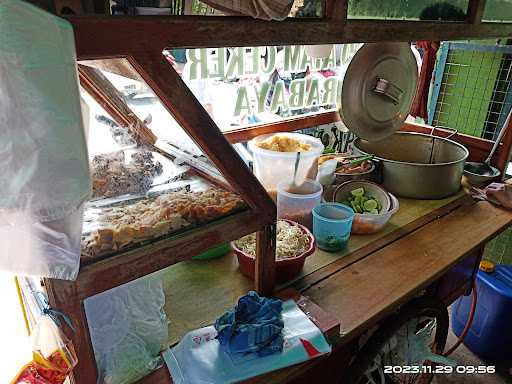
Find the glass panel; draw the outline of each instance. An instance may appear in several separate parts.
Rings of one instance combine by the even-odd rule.
[[[119,126],[91,96],[82,89],[81,92],[82,106],[88,142],[88,152],[91,159],[97,155],[120,150],[124,148],[132,147],[136,144],[132,137],[128,134],[127,130]]]
[[[121,127],[86,93],[83,97],[88,106],[90,123],[89,140],[94,196],[85,208],[82,244],[82,257],[86,260],[102,258],[119,252],[128,250],[157,239],[162,239],[246,208],[239,196],[222,188],[223,182],[220,173],[164,107],[149,87],[142,81],[125,60],[102,60],[93,62],[106,79],[106,83],[114,86],[122,95],[130,110],[149,127],[158,139],[155,146],[135,142],[126,128]],[[203,174],[210,174],[209,178],[202,177],[195,170],[197,166]]]
[[[483,19],[485,21],[512,21],[512,1],[508,0],[487,0],[484,12]]]
[[[277,122],[288,118],[331,110],[336,107],[341,87],[341,81],[347,66],[360,44],[345,44],[345,45],[244,47],[236,48],[174,49],[164,53],[167,59],[171,61],[193,93],[209,113],[223,132],[250,125]],[[313,58],[322,56],[322,51],[326,51],[323,58]]]
[[[324,10],[325,0],[295,0],[291,10],[288,16],[290,17],[303,18],[321,18],[324,14]]]
[[[464,21],[466,16],[469,0],[349,0],[348,14],[348,18],[357,19],[393,19],[418,20]]]
[[[196,0],[117,0],[111,6],[111,14],[116,15],[171,15],[175,16],[186,15],[213,16],[221,16],[244,15],[256,17],[259,14],[266,14],[265,18],[283,19],[287,14],[281,15],[281,9],[273,4],[272,0],[265,0],[259,5],[255,5],[248,1],[237,2],[217,0],[204,1]],[[318,18],[323,16],[324,0],[294,0],[289,13],[287,17],[314,18]]]

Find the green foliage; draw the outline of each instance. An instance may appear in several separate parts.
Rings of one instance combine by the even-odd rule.
[[[372,18],[395,19],[426,19],[459,20],[465,16],[468,5],[468,0],[447,0],[449,1],[438,0],[349,0],[349,6],[348,10],[350,18]]]

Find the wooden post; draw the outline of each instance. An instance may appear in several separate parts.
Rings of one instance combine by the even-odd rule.
[[[505,174],[506,168],[511,154],[512,142],[512,119],[510,119],[507,126],[502,127],[502,129],[507,129],[501,141],[501,145],[498,147],[496,155],[493,157],[495,161],[493,165],[502,171],[502,178]]]
[[[469,0],[466,21],[471,24],[480,24],[484,13],[486,4],[486,0]]]
[[[77,289],[78,282],[69,281],[54,279],[44,279],[44,283],[50,306],[63,312],[71,319],[74,329],[74,331],[65,326],[61,328],[69,339],[72,340],[78,359],[78,363],[70,377],[72,384],[93,383],[97,383],[97,367],[84,308],[83,301],[79,296]]]
[[[261,230],[257,232],[256,239],[255,277],[255,283],[256,289],[260,294],[268,296],[273,293],[275,282],[275,262],[276,240],[276,227],[275,223],[270,225],[267,225]]]
[[[337,23],[341,23],[345,22],[347,18],[348,6],[348,0],[325,0],[325,12],[324,17],[328,19]]]

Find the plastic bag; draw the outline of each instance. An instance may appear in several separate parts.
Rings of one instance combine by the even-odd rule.
[[[78,270],[79,260],[79,243],[81,223],[81,206],[90,196],[90,180],[87,151],[80,104],[73,31],[69,23],[21,0],[0,0],[0,99],[0,159],[2,179],[0,186],[0,253],[0,269],[20,274],[66,279],[74,279]]]
[[[165,297],[160,273],[156,273],[115,288],[87,299],[84,303],[92,342],[98,368],[98,383],[115,384],[127,384],[132,383],[140,379],[157,367],[160,362],[160,352],[168,339],[168,321],[164,311]]]
[[[11,382],[11,384],[62,384],[78,362],[77,357],[72,344],[65,336],[51,318],[47,316],[43,316],[40,320],[35,331],[32,335],[33,349],[33,361],[24,366],[15,378]]]
[[[236,354],[227,353],[216,338],[217,332],[213,326],[206,327],[190,332],[182,338],[179,344],[171,349],[164,351],[163,356],[175,384],[225,384],[239,382],[262,374],[306,361],[331,352],[331,348],[321,332],[309,318],[301,311],[293,300],[289,300],[283,303],[282,317],[284,322],[283,336],[284,343],[282,352],[261,357],[254,353]]]

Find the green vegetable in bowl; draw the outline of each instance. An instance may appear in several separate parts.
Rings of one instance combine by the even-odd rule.
[[[382,206],[379,200],[367,194],[364,188],[356,188],[350,192],[350,194],[347,200],[340,202],[343,204],[352,208],[355,213],[364,214],[379,214],[382,209]]]
[[[364,188],[358,188],[351,191],[351,195],[354,197],[359,197],[364,196],[365,193]]]
[[[377,210],[378,205],[376,200],[370,199],[369,199],[365,201],[363,207],[364,205],[364,210],[367,211]]]

